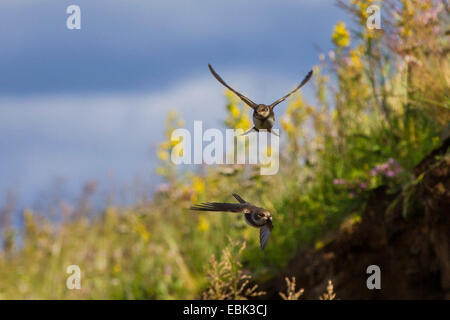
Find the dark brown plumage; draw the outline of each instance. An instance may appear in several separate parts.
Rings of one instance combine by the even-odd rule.
[[[270,212],[245,201],[237,194],[233,193],[233,195],[240,203],[225,203],[211,202],[198,204],[191,207],[190,210],[201,211],[230,212],[243,213],[246,223],[251,226],[260,229],[260,243],[261,249],[265,248],[271,232],[273,228],[272,219]]]
[[[313,73],[312,69],[297,87],[283,97],[277,100],[269,105],[261,104],[257,104],[247,97],[235,90],[226,83],[215,71],[209,63],[208,65],[210,70],[214,77],[223,85],[234,93],[243,101],[254,110],[253,113],[253,120],[254,126],[248,131],[246,133],[250,132],[252,130],[258,131],[264,129],[271,132],[273,126],[275,121],[274,113],[273,111],[274,107],[285,100],[291,95],[305,85],[310,79]]]

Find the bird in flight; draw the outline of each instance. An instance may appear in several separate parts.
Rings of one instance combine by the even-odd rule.
[[[251,226],[260,229],[260,246],[263,251],[265,248],[271,232],[273,228],[272,219],[270,212],[262,208],[256,206],[244,200],[237,194],[233,193],[232,195],[237,199],[239,203],[223,203],[211,202],[198,204],[191,207],[190,210],[201,211],[231,212],[243,213],[246,223]]]
[[[223,85],[234,93],[245,103],[253,109],[253,123],[254,125],[251,129],[244,133],[244,135],[248,133],[253,130],[258,131],[262,129],[266,129],[269,132],[273,133],[272,130],[275,120],[274,114],[273,110],[275,106],[282,102],[295,92],[305,85],[310,79],[313,73],[312,69],[297,87],[283,97],[277,100],[269,105],[261,104],[257,104],[245,96],[235,90],[226,83],[215,71],[209,63],[208,65],[210,70],[214,77]]]

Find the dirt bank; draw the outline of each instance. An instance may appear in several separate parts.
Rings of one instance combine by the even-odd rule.
[[[450,145],[450,138],[446,138],[441,147],[435,150],[416,166],[415,173],[417,180],[404,188],[404,191],[397,194],[388,194],[385,186],[372,191],[370,198],[360,223],[344,226],[328,244],[319,250],[307,250],[296,256],[278,276],[262,285],[269,298],[279,299],[278,291],[285,291],[284,276],[296,276],[298,286],[306,289],[302,298],[315,299],[325,291],[328,279],[332,279],[338,299],[450,299],[450,156],[448,152]],[[381,290],[369,290],[366,286],[367,275],[366,268],[370,265],[378,265],[381,269]]]

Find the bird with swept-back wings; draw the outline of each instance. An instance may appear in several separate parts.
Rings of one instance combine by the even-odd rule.
[[[297,87],[283,97],[277,100],[269,105],[261,104],[257,104],[245,96],[235,90],[226,83],[215,71],[209,63],[208,65],[210,70],[214,77],[223,85],[234,93],[244,102],[253,109],[253,122],[254,126],[244,134],[245,134],[253,130],[258,131],[265,128],[269,132],[271,132],[275,119],[273,110],[275,106],[282,102],[295,92],[305,85],[310,79],[313,73],[312,69]]]
[[[273,228],[272,219],[270,212],[262,208],[256,206],[244,200],[237,194],[233,193],[232,195],[240,202],[238,203],[219,203],[215,202],[205,203],[198,204],[191,207],[190,210],[201,211],[231,212],[243,213],[246,223],[251,226],[260,229],[260,245],[261,249],[265,248],[271,232]]]

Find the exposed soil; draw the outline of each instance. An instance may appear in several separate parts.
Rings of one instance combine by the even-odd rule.
[[[308,299],[316,299],[325,291],[329,279],[333,281],[335,291],[338,299],[450,299],[450,156],[448,152],[450,145],[450,138],[446,138],[441,147],[431,153],[417,165],[414,172],[419,181],[402,192],[395,194],[387,194],[387,187],[381,187],[372,191],[369,201],[360,223],[344,225],[333,240],[319,250],[305,250],[295,257],[279,275],[261,286],[268,294],[267,298],[280,299],[278,292],[286,289],[284,276],[295,276],[297,280],[297,287],[305,290],[302,297]],[[381,290],[369,290],[365,282],[370,275],[365,272],[369,265],[378,265],[381,270]]]

